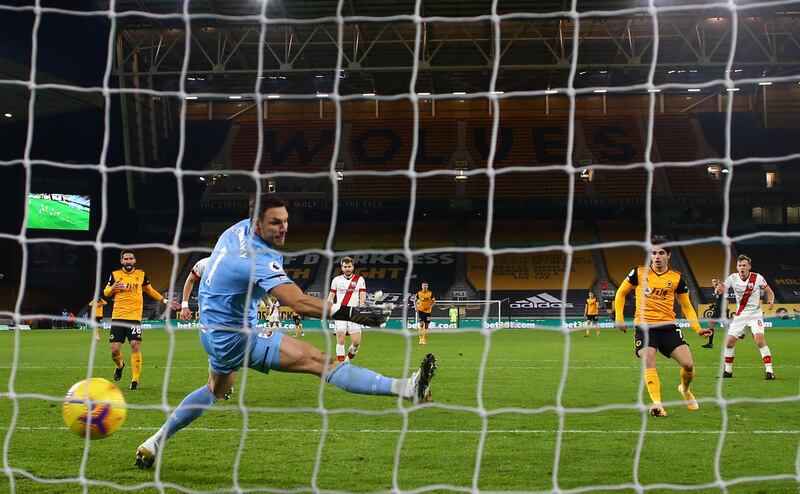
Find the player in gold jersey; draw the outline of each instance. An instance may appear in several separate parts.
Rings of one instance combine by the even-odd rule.
[[[96,339],[99,340],[100,338],[100,330],[102,327],[102,322],[104,314],[104,307],[107,303],[103,298],[99,297],[97,301],[93,300],[89,302],[89,312],[93,309],[95,321],[97,325],[94,331]]]
[[[632,269],[617,291],[615,299],[615,317],[617,326],[621,331],[626,332],[627,327],[624,321],[624,306],[627,295],[635,288],[635,356],[645,359],[645,371],[644,376],[647,389],[653,403],[649,412],[654,416],[663,418],[667,415],[661,402],[660,380],[656,368],[656,350],[660,351],[664,356],[672,358],[681,366],[680,374],[681,382],[678,389],[690,410],[698,410],[698,403],[689,388],[695,374],[692,356],[687,344],[683,339],[681,331],[675,321],[674,303],[677,298],[685,317],[690,323],[695,332],[707,338],[711,331],[701,329],[694,309],[689,298],[687,286],[680,272],[670,269],[669,264],[671,249],[662,245],[667,239],[661,237],[655,237],[652,242],[650,267],[639,266]]]
[[[584,317],[586,320],[586,327],[584,337],[588,337],[590,333],[590,328],[594,325],[598,338],[600,335],[600,329],[598,325],[599,306],[599,302],[593,291],[589,291],[584,312]]]
[[[143,309],[143,292],[175,310],[180,310],[181,306],[175,301],[166,299],[153,288],[146,276],[144,271],[135,267],[136,261],[134,251],[126,249],[122,251],[120,260],[121,268],[112,272],[103,293],[107,297],[114,297],[114,303],[110,334],[111,357],[115,364],[114,381],[120,381],[125,364],[121,352],[121,346],[127,338],[131,347],[131,358],[132,378],[130,386],[131,391],[138,388],[142,365],[141,346],[141,324]]]
[[[427,345],[427,336],[428,328],[433,307],[435,304],[435,298],[429,289],[426,281],[421,282],[421,290],[417,292],[415,300],[415,308],[417,312],[419,325],[419,345]]]

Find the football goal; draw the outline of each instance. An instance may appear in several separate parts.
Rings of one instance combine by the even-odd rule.
[[[485,325],[490,327],[499,325],[503,321],[501,300],[437,300],[431,314],[431,322],[430,329],[449,327],[481,327],[485,317]],[[419,323],[418,315],[414,308],[413,302],[411,302],[408,309],[406,326],[410,328],[417,328]],[[457,308],[457,314],[451,314],[450,308]]]

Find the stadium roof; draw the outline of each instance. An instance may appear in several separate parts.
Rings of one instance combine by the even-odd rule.
[[[199,0],[119,0],[115,2],[116,27],[111,85],[193,93],[210,99],[235,94],[282,94],[314,98],[316,94],[368,95],[389,96],[412,92],[451,96],[455,93],[540,91],[572,85],[576,88],[611,88],[638,85],[641,92],[649,81],[666,89],[701,84],[720,88],[726,77],[754,84],[764,77],[794,81],[800,73],[800,8],[792,10],[798,3],[737,0],[735,18],[726,4],[684,0],[656,0],[654,12],[645,0],[577,0],[575,12],[569,0],[497,0],[495,17],[491,1],[453,1],[341,0]],[[42,0],[37,83],[99,87],[105,67],[110,24],[107,0],[94,1]],[[35,1],[19,0],[0,8],[6,26],[20,24],[15,32],[0,33],[5,39],[20,39],[17,56],[9,53],[9,43],[0,42],[0,79],[27,81]],[[36,109],[43,114],[67,112],[81,107],[103,105],[100,93],[56,90],[38,91]],[[0,95],[14,114],[27,112],[27,87],[0,83]],[[69,29],[55,28],[55,18],[74,22]],[[733,59],[729,61],[734,33],[737,40]],[[184,54],[188,45],[190,56],[184,68]],[[576,45],[578,54],[575,64],[572,56]],[[47,53],[57,62],[47,64]],[[657,64],[651,64],[657,46]],[[187,26],[192,35],[186,43]],[[191,16],[183,17],[184,6]]]
[[[784,4],[769,7],[753,0],[737,2],[736,30],[729,10],[716,4],[683,0],[656,1],[658,26],[646,0],[579,0],[573,13],[570,0],[498,0],[494,18],[490,1],[421,1],[419,17],[414,17],[415,2],[382,0],[269,0],[263,18],[261,1],[191,1],[186,5],[191,17],[190,59],[183,73],[186,21],[183,17],[183,1],[116,1],[120,33],[126,64],[117,73],[153,76],[155,90],[179,90],[179,75],[186,73],[186,91],[200,93],[253,93],[308,94],[333,92],[337,82],[340,94],[366,94],[391,95],[409,92],[412,76],[416,75],[415,91],[441,94],[488,91],[496,69],[495,91],[534,91],[567,86],[571,69],[574,38],[579,35],[574,87],[612,87],[647,83],[655,46],[659,49],[653,79],[654,84],[696,84],[725,78],[734,30],[738,40],[730,74],[735,79],[789,76],[800,73],[800,16]],[[501,54],[495,68],[495,51]]]

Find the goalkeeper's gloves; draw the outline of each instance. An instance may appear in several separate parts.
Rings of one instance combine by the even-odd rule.
[[[366,298],[365,303],[368,306],[374,306],[379,303],[378,302],[383,296],[383,292],[379,290],[375,292],[371,295]],[[392,305],[391,310],[395,307]]]
[[[354,307],[345,306],[341,307],[333,306],[331,310],[331,317],[335,320],[339,320],[350,321],[362,325],[370,327],[379,327],[386,322],[393,308],[393,304],[374,304],[372,305],[362,305]]]

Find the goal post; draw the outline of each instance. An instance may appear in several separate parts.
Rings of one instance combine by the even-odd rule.
[[[431,314],[431,322],[430,329],[442,328],[483,327],[484,316],[486,319],[486,326],[500,325],[503,320],[502,307],[502,300],[437,300]],[[419,327],[418,315],[412,302],[410,302],[406,323],[406,327],[414,329]],[[454,307],[458,310],[455,316],[455,324],[451,323],[450,309]]]

